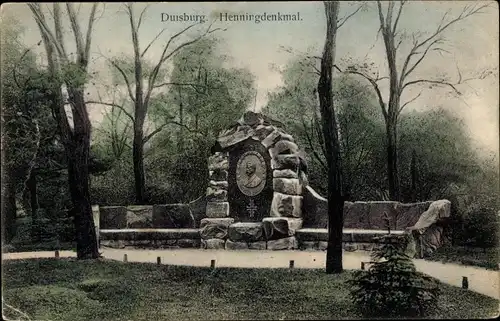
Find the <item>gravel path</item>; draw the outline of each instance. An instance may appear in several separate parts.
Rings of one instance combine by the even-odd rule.
[[[237,251],[215,250],[186,249],[158,250],[118,249],[100,248],[104,258],[122,261],[125,253],[129,262],[156,262],[158,256],[161,257],[162,264],[197,266],[210,266],[211,260],[216,259],[216,267],[265,268],[288,268],[290,260],[294,260],[294,268],[325,268],[326,252],[314,251]],[[463,275],[468,277],[470,290],[495,298],[500,299],[500,272],[469,266],[448,263],[444,263],[415,259],[414,262],[418,270],[438,279],[443,282],[461,288]],[[360,269],[362,261],[369,261],[368,253],[356,252],[345,252],[343,258],[343,265],[345,269]],[[54,257],[55,252],[23,252],[21,253],[8,253],[2,254],[2,259],[17,259]],[[60,257],[76,257],[76,253],[71,251],[60,251]]]

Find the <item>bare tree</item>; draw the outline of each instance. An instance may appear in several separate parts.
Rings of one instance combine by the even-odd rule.
[[[170,48],[171,44],[179,37],[199,23],[192,24],[170,37],[164,46],[159,59],[149,73],[145,73],[144,62],[143,58],[153,44],[163,33],[166,29],[161,30],[145,48],[141,50],[139,35],[139,31],[143,18],[148,6],[145,6],[137,19],[134,11],[133,4],[129,3],[125,7],[128,16],[131,29],[132,42],[134,54],[134,69],[133,80],[128,74],[116,61],[110,60],[111,64],[117,69],[125,82],[128,94],[134,106],[134,114],[127,113],[129,117],[133,122],[133,130],[134,134],[133,143],[133,155],[136,201],[139,205],[146,201],[145,190],[144,157],[144,144],[156,134],[162,130],[166,124],[159,127],[145,137],[144,132],[144,125],[150,103],[155,89],[170,85],[184,85],[166,82],[160,83],[159,72],[163,65],[175,54],[180,50],[185,47],[193,44],[207,35],[219,29],[217,28],[212,29],[212,24],[200,35],[191,40],[184,42],[173,49]],[[146,86],[144,83],[146,79]]]
[[[399,24],[404,8],[408,1],[389,1],[385,12],[380,1],[377,1],[378,12],[380,27],[379,31],[382,35],[389,72],[389,77],[379,77],[378,72],[374,75],[367,72],[367,68],[350,66],[346,71],[361,76],[368,80],[375,90],[385,120],[387,145],[387,164],[390,199],[398,201],[401,197],[399,180],[397,142],[397,125],[399,115],[406,106],[420,97],[421,92],[402,104],[400,99],[407,88],[421,84],[426,84],[431,88],[438,86],[449,87],[456,95],[462,95],[456,86],[476,78],[464,79],[458,69],[459,78],[456,83],[443,78],[430,78],[410,79],[419,66],[423,62],[430,52],[446,52],[442,45],[444,41],[443,33],[453,25],[462,21],[473,15],[483,12],[491,4],[476,4],[464,6],[460,13],[453,18],[449,18],[450,11],[446,12],[437,26],[428,36],[420,33],[411,34],[412,45],[404,60],[403,66],[398,66],[397,57],[401,50],[400,45],[407,37],[401,29]],[[379,81],[389,79],[389,95],[385,100],[379,86]],[[489,73],[482,73],[478,78],[485,78]]]
[[[51,14],[54,22],[54,29],[50,28],[39,3],[29,3],[28,5],[38,26],[46,52],[50,77],[50,84],[53,103],[52,109],[59,128],[61,139],[65,149],[68,166],[68,180],[71,198],[73,205],[72,212],[75,224],[77,247],[77,258],[82,259],[93,259],[99,257],[94,224],[92,214],[89,186],[89,158],[91,125],[84,98],[84,90],[86,81],[93,27],[96,17],[97,4],[92,5],[85,36],[78,20],[78,15],[71,3],[66,3],[66,14],[69,19],[70,24],[76,46],[76,60],[71,60],[66,49],[60,3],[54,3]],[[66,104],[63,93],[63,85],[65,85],[74,125],[71,127],[65,108]]]
[[[322,128],[324,139],[326,160],[328,168],[328,243],[326,265],[326,273],[339,273],[343,271],[342,260],[342,241],[343,219],[343,205],[344,201],[342,191],[340,148],[339,138],[336,118],[333,101],[332,82],[332,78],[336,47],[336,36],[339,25],[337,19],[340,5],[338,1],[325,1],[324,3],[327,26],[325,43],[321,60],[320,77],[318,84],[318,91],[320,111],[322,120]]]

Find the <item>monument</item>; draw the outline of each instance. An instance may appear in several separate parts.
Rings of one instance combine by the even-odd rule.
[[[207,191],[207,218],[201,221],[201,237],[209,241],[216,233],[221,240],[227,237],[226,247],[248,248],[254,246],[267,248],[270,241],[280,238],[292,238],[296,230],[302,227],[302,188],[307,179],[307,166],[304,153],[300,151],[292,136],[285,132],[282,124],[258,113],[246,112],[240,120],[220,135],[212,149],[213,153],[209,160],[210,181]],[[284,248],[296,248],[295,238],[282,242]],[[212,240],[205,243],[209,247],[216,243],[220,245],[218,241]],[[227,229],[227,233],[220,232]]]

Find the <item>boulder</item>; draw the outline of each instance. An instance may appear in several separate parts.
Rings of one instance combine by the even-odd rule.
[[[320,195],[310,186],[305,186],[303,196],[303,217],[304,221],[303,226],[310,228],[327,228],[328,222],[328,200]]]
[[[153,206],[127,206],[127,228],[152,228],[153,226],[152,220],[153,212]]]
[[[240,241],[249,242],[254,242],[262,240],[263,234],[262,223],[258,222],[238,222],[240,223],[231,224],[228,229],[228,237],[231,241],[236,242],[242,242]]]
[[[419,257],[424,257],[429,255],[443,244],[444,230],[443,226],[439,224],[444,220],[450,217],[451,213],[451,202],[447,200],[439,200],[431,203],[427,211],[422,214],[415,225],[408,228],[407,229],[417,241],[416,244],[416,252]]]
[[[302,196],[296,196],[288,195],[276,192],[274,192],[271,207],[271,217],[294,217],[298,218],[302,217]]]
[[[298,178],[298,176],[297,172],[294,171],[289,169],[285,169],[283,170],[274,170],[273,173],[273,178]]]
[[[255,242],[250,242],[248,243],[248,247],[249,249],[258,250],[266,250],[266,241],[259,241]]]
[[[280,193],[284,194],[293,195],[302,195],[302,185],[299,179],[277,178],[273,178],[273,190]]]
[[[265,236],[267,240],[282,238],[291,236],[295,235],[295,230],[302,228],[302,219],[298,218],[280,217],[267,217],[263,219],[262,224]]]
[[[195,220],[190,208],[188,204],[167,204],[163,205],[153,205],[152,224],[154,228],[195,228],[196,226]]]
[[[203,249],[225,249],[225,241],[221,239],[205,239],[207,240],[202,239],[201,241],[201,245]]]
[[[225,244],[225,249],[228,250],[243,250],[248,249],[248,244],[245,242],[234,242],[230,240],[227,240]]]
[[[289,250],[296,249],[298,248],[298,244],[296,238],[292,236],[292,237],[283,238],[275,240],[271,240],[267,241],[267,249],[270,250]]]
[[[99,208],[100,214],[100,229],[123,229],[127,227],[127,211],[126,207],[122,206],[105,206]]]
[[[225,239],[228,234],[228,226],[234,222],[234,218],[213,218],[211,219],[202,219],[200,227],[200,234],[201,238],[206,239]]]
[[[229,215],[229,203],[227,202],[207,202],[206,209],[206,216],[210,218],[221,218],[228,217]]]

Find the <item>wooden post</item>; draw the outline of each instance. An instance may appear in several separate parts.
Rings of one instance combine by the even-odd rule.
[[[469,285],[468,278],[464,276],[463,275],[462,284],[462,288],[464,289],[468,289]]]
[[[59,258],[60,256],[59,250],[55,250],[55,258]]]
[[[289,268],[291,269],[294,268],[294,260],[290,260],[289,264]]]
[[[157,264],[160,265],[161,263],[161,257],[157,257]]]
[[[128,259],[127,254],[124,254],[123,260],[124,262],[128,262]]]
[[[213,258],[211,261],[211,268],[215,268],[215,261]]]
[[[361,270],[365,270],[365,262],[361,262]]]

